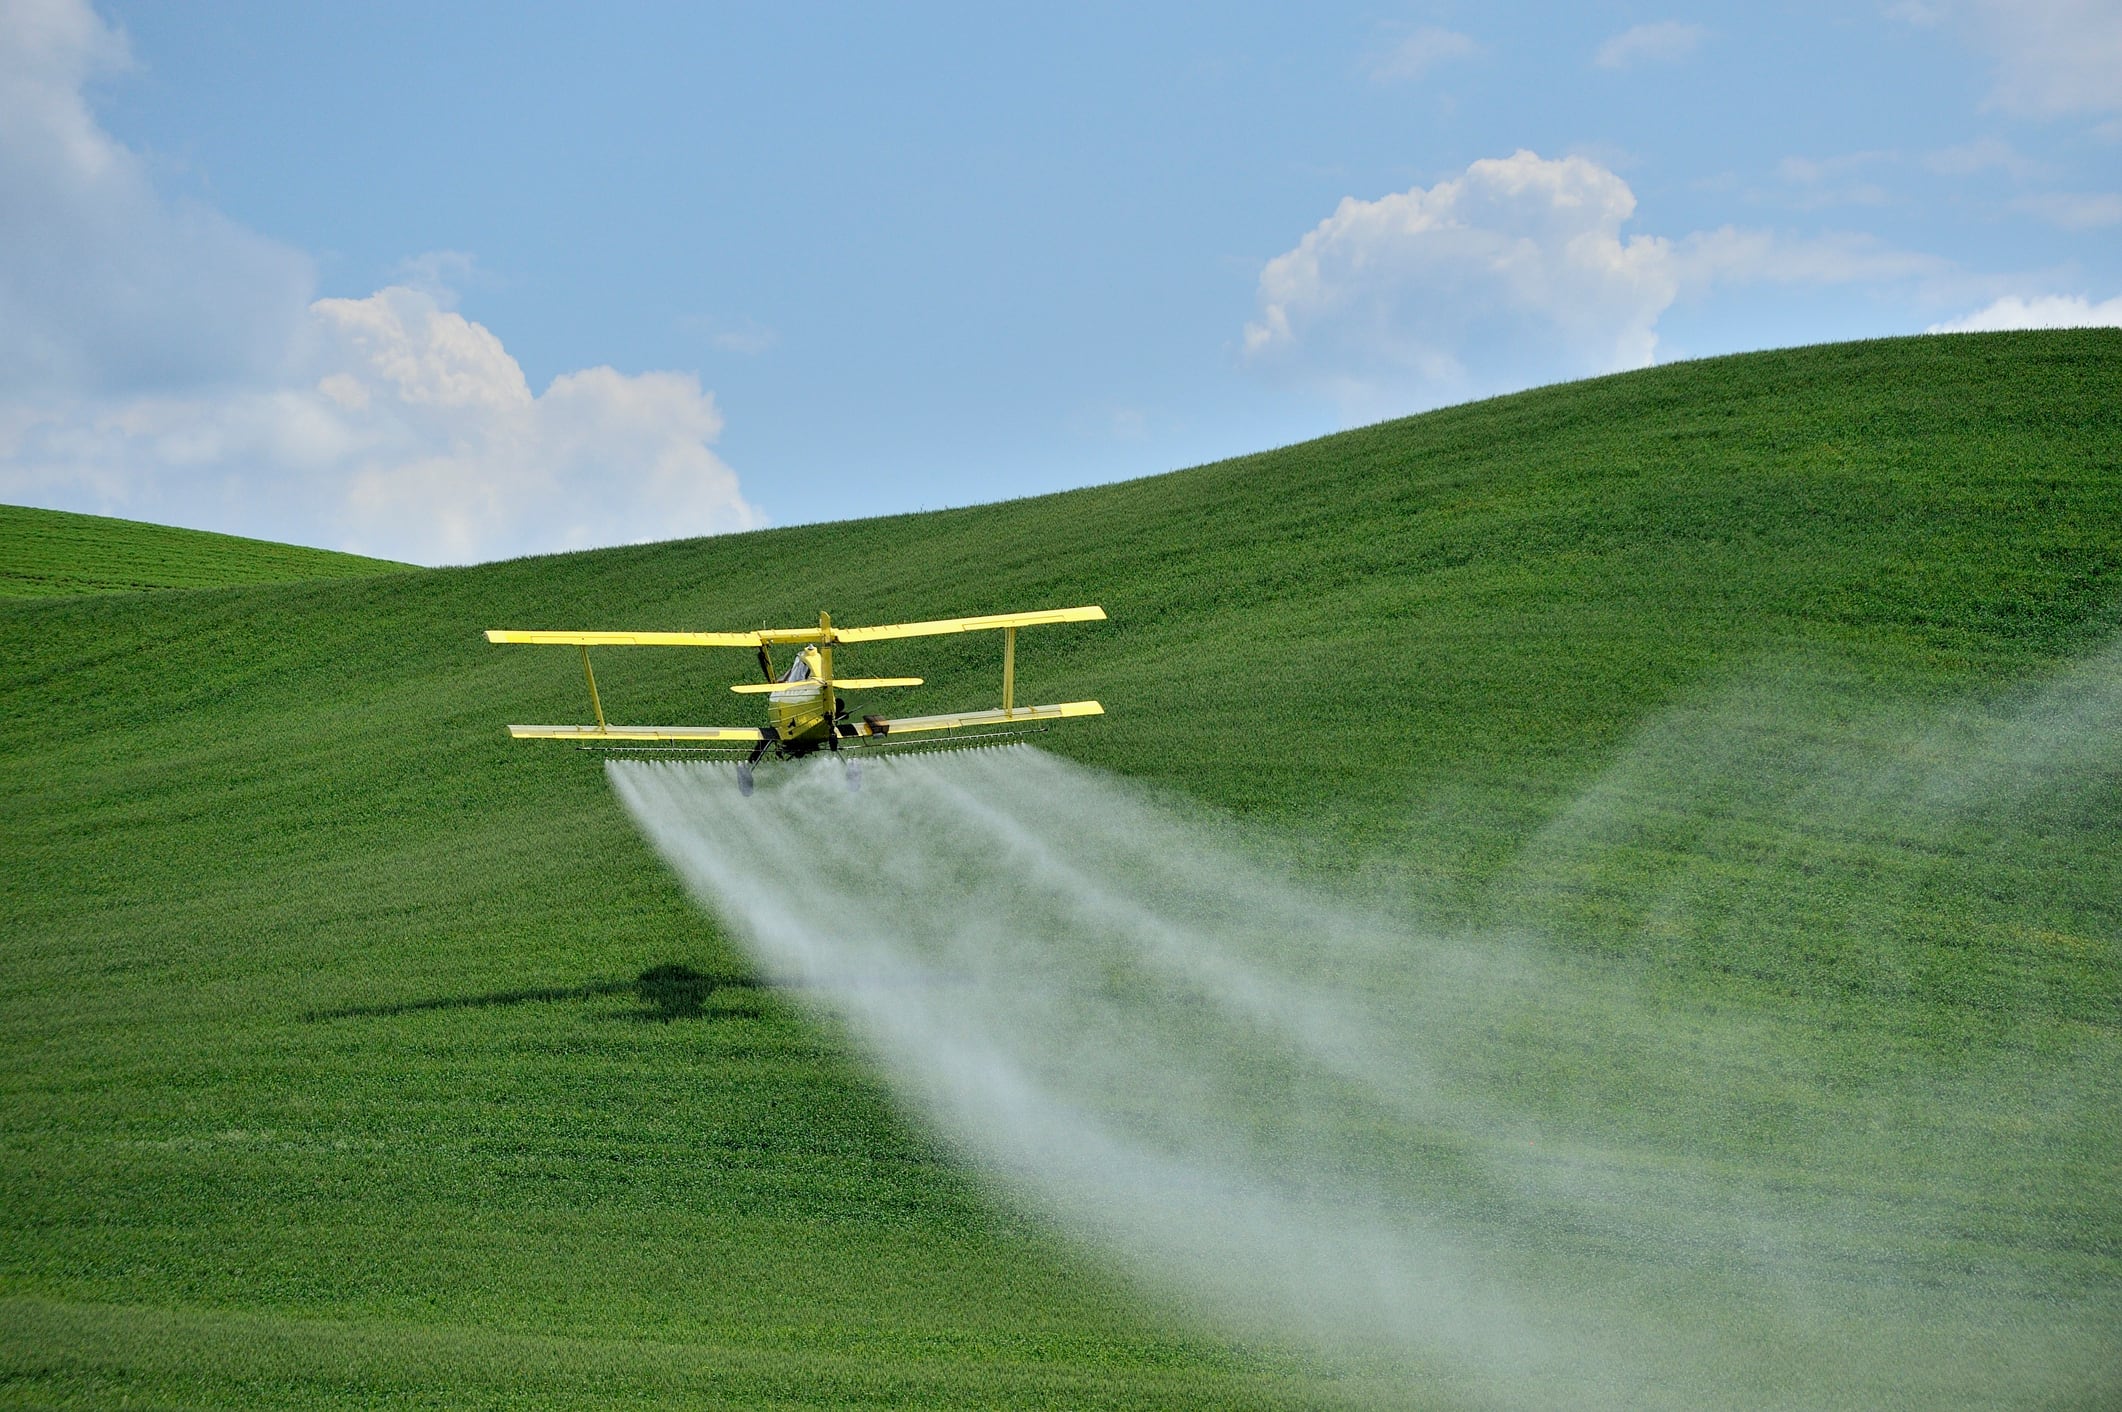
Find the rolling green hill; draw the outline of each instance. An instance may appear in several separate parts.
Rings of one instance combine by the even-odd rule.
[[[284,582],[397,572],[411,566],[354,555],[221,534],[59,511],[0,505],[0,597],[35,597]]]
[[[1242,818],[1329,885],[1360,876],[1446,923],[1532,917],[1580,965],[1640,972],[1678,1026],[1776,1016],[1818,1035],[1839,1083],[1891,1098],[2006,1063],[2043,1099],[1955,1133],[2019,1175],[1946,1190],[1911,1155],[1899,1200],[1944,1212],[1952,1243],[1908,1254],[1884,1228],[1843,1253],[1854,1270],[1905,1260],[1909,1288],[1954,1287],[1995,1328],[2122,1328],[2122,847],[2122,778],[2111,750],[2062,790],[1952,831],[1804,833],[1846,793],[1753,795],[1780,729],[1876,764],[1935,757],[1937,711],[2009,714],[2110,649],[2122,619],[2122,332],[2104,330],[1887,340],[1682,364],[1473,404],[1163,477],[993,506],[449,569],[193,592],[26,599],[0,604],[0,841],[0,1402],[170,1405],[1309,1406],[1367,1399],[1371,1376],[1199,1324],[1004,1202],[904,1113],[831,1024],[754,979],[627,823],[592,755],[509,743],[502,721],[579,719],[581,685],[564,653],[487,647],[486,626],[680,628],[915,618],[1098,601],[1111,621],[1026,636],[1018,699],[1102,698],[1110,715],[1040,745]],[[720,719],[740,709],[697,655],[650,650],[599,658],[606,705],[618,719]],[[906,710],[943,709],[989,688],[994,643],[940,638],[855,665],[926,675]],[[1717,1161],[1800,1168],[1811,1095],[1787,1075],[1761,1074],[1759,1121],[1734,1127]],[[1556,851],[1557,821],[1642,787],[1634,830],[1595,851]],[[1961,1383],[1969,1398],[2108,1404],[2119,1390],[2110,1356],[2060,1390]],[[1630,1126],[1626,1100],[1591,1083],[1579,1120]],[[1876,925],[1832,930],[1888,891],[1910,902]],[[1723,754],[1697,768],[1688,722],[1711,721]]]

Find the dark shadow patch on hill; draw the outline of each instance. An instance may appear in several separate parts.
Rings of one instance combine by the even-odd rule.
[[[665,964],[644,970],[633,984],[643,1008],[632,1013],[635,1019],[665,1023],[687,1019],[734,1018],[759,1018],[762,1010],[756,1001],[708,1008],[717,991],[736,990],[755,992],[772,988],[768,983],[752,977],[711,976],[681,964]]]
[[[368,1005],[353,1005],[307,1010],[301,1018],[310,1022],[356,1018],[380,1018],[435,1011],[591,1000],[609,996],[633,995],[640,1005],[621,1013],[626,1018],[643,1022],[667,1023],[680,1020],[759,1019],[762,1010],[757,1003],[712,1005],[717,992],[729,990],[755,992],[771,988],[766,982],[746,976],[710,975],[678,962],[649,967],[632,980],[602,980],[569,987],[531,987]]]

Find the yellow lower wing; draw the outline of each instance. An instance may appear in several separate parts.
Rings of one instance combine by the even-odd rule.
[[[885,736],[1013,724],[1104,714],[1102,704],[1094,700],[1043,705],[879,720],[874,727],[867,717],[851,729],[858,736]],[[588,742],[633,741],[753,742],[768,738],[764,729],[749,727],[688,726],[656,726],[510,725],[511,738],[565,740]]]
[[[678,726],[612,726],[510,725],[511,738],[598,741],[742,741],[755,742],[765,738],[763,729],[751,727]]]
[[[759,645],[760,635],[755,633],[487,630],[485,636],[491,643],[594,646],[695,646],[754,647]]]
[[[1103,714],[1103,706],[1094,700],[1015,708],[1008,711],[999,708],[977,711],[882,720],[883,731],[877,731],[864,722],[861,733],[893,735],[955,729],[962,727],[1002,725]]]

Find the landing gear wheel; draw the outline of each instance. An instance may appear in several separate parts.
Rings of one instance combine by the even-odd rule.
[[[742,796],[749,797],[754,791],[753,767],[771,746],[773,742],[770,737],[763,737],[754,747],[746,759],[738,764],[737,771],[739,789]]]

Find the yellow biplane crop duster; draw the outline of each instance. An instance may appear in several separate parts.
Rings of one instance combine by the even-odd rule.
[[[837,628],[823,611],[816,627],[725,633],[683,632],[597,632],[487,630],[486,639],[497,644],[573,645],[579,648],[595,725],[510,725],[512,738],[566,740],[594,746],[628,742],[657,742],[675,746],[752,745],[737,771],[741,792],[752,793],[754,765],[770,751],[782,759],[874,743],[885,737],[985,727],[985,734],[1005,733],[1031,723],[1103,713],[1097,700],[1022,707],[1014,703],[1016,633],[1020,628],[1105,619],[1102,607],[1082,607],[870,627]],[[607,722],[591,666],[589,649],[598,645],[754,648],[764,681],[731,686],[733,693],[768,695],[768,726],[624,726]],[[842,691],[921,685],[917,677],[835,677],[832,654],[835,645],[999,629],[1003,634],[1003,670],[1000,708],[892,719],[869,715],[850,721]],[[778,675],[769,650],[777,645],[797,648],[794,660]],[[860,779],[850,758],[848,779],[852,787]]]

